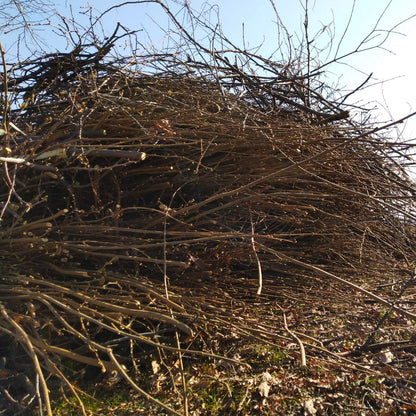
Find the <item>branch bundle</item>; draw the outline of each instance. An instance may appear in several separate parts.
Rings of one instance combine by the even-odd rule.
[[[383,140],[371,126],[359,127],[347,118],[347,113],[323,100],[313,108],[303,101],[299,88],[287,89],[288,81],[296,87],[300,80],[267,79],[252,75],[223,61],[222,76],[215,79],[211,65],[191,60],[185,62],[168,55],[160,58],[161,68],[171,62],[169,70],[150,73],[117,71],[98,56],[99,68],[81,63],[78,49],[71,77],[66,65],[55,66],[26,99],[24,110],[15,111],[16,132],[10,136],[11,153],[26,163],[2,162],[6,168],[1,194],[3,214],[0,245],[1,271],[0,300],[10,319],[2,322],[0,330],[43,362],[43,370],[61,378],[73,392],[73,386],[59,370],[60,359],[69,359],[109,371],[118,370],[132,386],[146,396],[136,365],[135,351],[148,356],[156,350],[169,354],[187,348],[186,354],[214,357],[213,353],[195,345],[202,331],[239,326],[245,334],[260,334],[255,320],[247,319],[245,328],[237,318],[230,318],[234,302],[255,297],[259,273],[263,278],[263,298],[282,302],[306,284],[302,277],[321,280],[321,269],[371,289],[372,283],[407,277],[414,252],[414,186],[402,172],[394,146]],[[27,73],[14,78],[14,89],[28,95],[27,82],[46,71],[43,61],[28,64]],[[278,286],[284,289],[278,293],[271,289]]]

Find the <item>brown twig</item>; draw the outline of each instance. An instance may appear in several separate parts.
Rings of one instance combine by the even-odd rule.
[[[0,304],[0,312],[3,317],[9,324],[14,330],[16,335],[16,339],[24,345],[27,349],[28,353],[32,360],[37,374],[40,380],[41,387],[42,389],[42,393],[48,416],[52,416],[52,410],[49,396],[49,392],[43,372],[39,362],[37,354],[31,341],[28,335],[24,329],[16,322],[9,316],[5,307],[1,301]]]

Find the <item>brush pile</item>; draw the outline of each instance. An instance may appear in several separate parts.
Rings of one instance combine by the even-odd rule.
[[[110,48],[110,41],[93,56],[79,48],[68,54],[54,54],[21,66],[9,80],[9,90],[24,99],[21,108],[12,112],[3,150],[2,212],[0,249],[1,351],[4,361],[2,389],[8,393],[14,408],[43,406],[50,415],[53,407],[48,391],[57,391],[57,379],[64,397],[78,397],[76,404],[86,414],[79,387],[73,382],[86,367],[100,381],[100,370],[122,379],[154,404],[179,415],[200,406],[195,392],[212,384],[218,375],[201,385],[193,371],[199,363],[222,363],[242,374],[250,362],[249,346],[254,343],[271,344],[288,353],[293,366],[305,359],[342,368],[346,344],[329,342],[337,335],[338,320],[328,320],[318,331],[315,323],[326,309],[342,315],[353,310],[361,329],[344,338],[358,355],[347,364],[357,372],[366,372],[359,362],[380,341],[408,342],[410,336],[402,324],[415,319],[413,274],[414,264],[415,187],[400,167],[406,145],[389,143],[374,126],[360,126],[349,119],[348,112],[323,98],[304,78],[289,75],[282,70],[273,78],[254,75],[218,56],[216,67],[190,59],[182,61],[174,55],[155,56],[160,71],[128,71],[104,59]],[[228,415],[267,404],[256,398],[255,381],[252,401],[232,396]],[[413,384],[403,370],[391,370],[390,380],[401,380],[401,401],[410,404],[406,388]],[[401,322],[402,332],[385,331],[378,339],[384,310]],[[174,397],[180,396],[175,385],[183,388],[185,400],[159,399],[158,390],[170,388]],[[32,401],[15,400],[24,390]],[[24,378],[26,388],[16,385],[18,374]]]

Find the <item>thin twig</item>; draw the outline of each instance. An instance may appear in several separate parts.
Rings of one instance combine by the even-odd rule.
[[[16,337],[21,343],[25,345],[35,367],[36,373],[39,377],[40,383],[42,388],[43,398],[45,403],[48,416],[52,416],[52,410],[49,395],[49,391],[36,353],[32,343],[28,335],[24,329],[8,315],[7,311],[5,307],[1,301],[0,303],[0,312],[3,317],[10,325],[16,332]]]
[[[284,325],[286,330],[291,336],[291,337],[295,339],[298,344],[300,348],[301,358],[301,367],[306,367],[307,364],[306,359],[305,349],[303,344],[299,337],[292,331],[288,328],[285,312],[282,310],[284,322]]]
[[[2,57],[3,73],[2,79],[3,83],[3,88],[2,88],[4,96],[3,101],[2,127],[4,131],[4,146],[3,148],[6,153],[9,148],[9,130],[8,115],[10,103],[8,93],[8,75],[6,59],[6,54],[2,46],[2,44],[0,41],[0,52]]]
[[[252,234],[251,235],[251,241],[254,254],[256,259],[258,272],[258,278],[259,282],[258,286],[257,295],[260,295],[262,290],[263,282],[263,277],[261,264],[256,250],[255,243],[254,234],[255,236],[254,227],[251,210],[250,209],[250,214],[251,230]]]

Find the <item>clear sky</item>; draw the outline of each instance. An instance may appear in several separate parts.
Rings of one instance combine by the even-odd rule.
[[[353,89],[362,83],[370,72],[374,74],[370,84],[377,84],[354,97],[363,104],[376,100],[380,120],[387,121],[391,118],[401,118],[412,111],[416,111],[416,79],[414,72],[416,61],[414,54],[416,39],[416,17],[398,27],[381,49],[363,51],[326,68],[332,80],[339,78],[340,88]],[[338,56],[354,51],[372,30],[376,28],[369,42],[363,45],[362,48],[374,46],[385,37],[387,31],[404,20],[416,14],[416,0],[309,0],[309,33],[312,38],[325,27],[316,44],[323,48],[332,42],[332,49],[328,49],[320,54],[320,59],[324,62],[332,59],[338,48]],[[218,17],[225,35],[240,46],[252,47],[261,46],[259,53],[267,57],[276,50],[278,43],[276,17],[270,0],[187,0],[191,7],[215,24]],[[146,32],[141,33],[144,42],[148,43],[150,38],[157,46],[165,44],[166,38],[161,29],[167,29],[167,19],[160,6],[153,4],[127,4],[106,15],[103,21],[103,29],[107,34],[111,34],[117,21],[132,29],[146,28]],[[279,17],[295,41],[302,37],[305,0],[274,0]],[[85,16],[79,13],[87,11],[89,6],[101,11],[120,3],[128,3],[121,0],[76,0],[51,2],[62,15],[69,16],[71,7],[76,20],[80,22],[87,22]],[[416,134],[416,118],[414,122],[409,122],[404,134],[406,138],[413,138]],[[49,32],[47,36],[52,49],[63,48],[62,40],[54,38]],[[174,10],[180,10],[185,0],[164,0]],[[10,47],[12,41],[9,37],[2,40]],[[184,25],[189,25],[189,21],[183,20]]]

